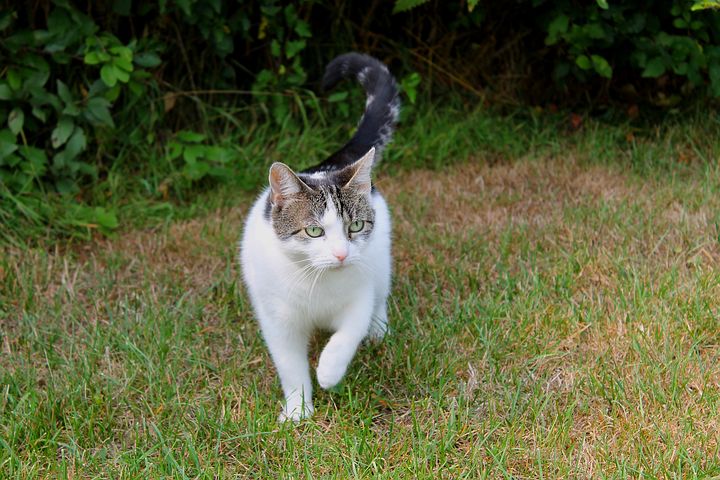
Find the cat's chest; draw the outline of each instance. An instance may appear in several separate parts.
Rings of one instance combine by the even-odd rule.
[[[289,305],[301,313],[310,314],[317,318],[325,316],[331,316],[346,307],[349,302],[357,295],[358,290],[362,289],[367,281],[357,269],[351,266],[340,270],[309,274],[300,281],[294,280],[294,275],[289,275],[283,280],[285,296]]]

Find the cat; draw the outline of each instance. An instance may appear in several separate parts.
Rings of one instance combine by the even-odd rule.
[[[244,282],[266,343],[278,373],[285,398],[279,421],[298,421],[313,414],[312,387],[308,357],[308,343],[313,330],[322,329],[333,332],[319,359],[316,374],[320,387],[329,390],[341,381],[359,345],[364,339],[381,340],[388,329],[387,304],[391,281],[391,222],[387,203],[371,183],[371,171],[391,138],[398,120],[400,102],[397,84],[385,65],[373,57],[357,53],[347,53],[336,58],[327,65],[321,86],[327,90],[346,78],[355,78],[366,91],[365,110],[354,135],[344,146],[320,164],[298,173],[283,163],[275,162],[269,169],[269,187],[262,192],[249,212],[240,244],[240,260]]]

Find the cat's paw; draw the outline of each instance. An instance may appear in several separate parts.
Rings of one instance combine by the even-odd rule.
[[[295,423],[297,423],[304,419],[311,417],[313,414],[313,407],[306,405],[303,407],[302,405],[298,405],[291,408],[287,407],[289,406],[284,407],[279,416],[278,421],[280,423],[284,423],[288,421]]]
[[[345,368],[338,367],[337,363],[332,361],[328,358],[321,356],[317,370],[317,379],[319,384],[323,389],[328,390],[340,383],[345,373]]]

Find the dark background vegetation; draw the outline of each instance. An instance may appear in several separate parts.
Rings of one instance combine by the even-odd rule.
[[[290,164],[312,163],[348,137],[362,104],[362,93],[351,84],[324,96],[317,86],[326,62],[349,49],[370,53],[388,64],[401,82],[406,106],[403,118],[447,115],[446,125],[480,109],[533,125],[542,113],[542,123],[558,130],[580,128],[583,116],[637,124],[688,111],[693,105],[713,106],[720,91],[720,16],[713,10],[693,9],[693,2],[634,0],[596,2],[524,0],[505,2],[399,0],[278,2],[274,1],[169,0],[80,2],[68,0],[3,1],[0,16],[0,218],[3,240],[17,243],[32,238],[110,234],[121,224],[142,218],[167,218],[175,206],[221,184],[250,190],[263,181],[262,169],[278,155],[291,155]],[[469,148],[502,147],[503,137],[481,141],[470,133],[466,135]],[[324,138],[313,143],[306,132]],[[439,122],[434,133],[441,135],[445,127]]]

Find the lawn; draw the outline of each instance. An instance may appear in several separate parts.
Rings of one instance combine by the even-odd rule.
[[[282,393],[240,281],[235,248],[253,193],[223,189],[217,206],[191,218],[122,232],[113,238],[29,248],[7,247],[0,255],[0,472],[20,478],[225,478],[229,477],[508,478],[704,478],[720,475],[720,168],[681,128],[668,135],[609,142],[603,126],[591,125],[579,139],[563,133],[499,153],[465,151],[417,164],[388,165],[379,171],[376,183],[388,200],[394,215],[394,285],[390,303],[391,333],[381,345],[362,347],[337,392],[316,391],[314,417],[296,426],[276,424]],[[421,150],[400,133],[393,159]],[[314,367],[325,335],[312,345]]]

